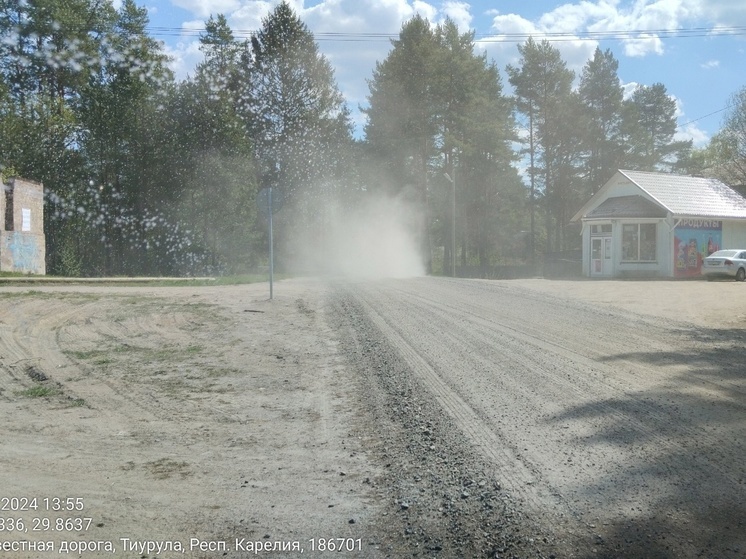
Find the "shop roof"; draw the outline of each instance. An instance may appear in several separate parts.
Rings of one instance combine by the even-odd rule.
[[[625,196],[608,198],[598,206],[588,213],[585,217],[595,219],[627,217],[640,218],[653,218],[666,217],[667,212],[657,204],[641,196],[632,195],[634,196]]]
[[[746,219],[746,199],[733,189],[716,179],[650,172],[619,170],[583,207],[573,218],[573,222],[585,217],[599,218],[593,213],[602,207],[613,193],[613,188],[628,180],[641,190],[642,195],[658,204],[666,213],[670,212],[675,217],[713,218],[722,219]],[[646,216],[623,216],[627,217],[648,217]],[[627,195],[618,198],[629,198]]]

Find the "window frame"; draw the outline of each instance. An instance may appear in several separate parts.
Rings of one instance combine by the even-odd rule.
[[[621,233],[622,254],[621,263],[657,263],[658,247],[658,222],[631,222],[629,223],[623,223]],[[633,237],[632,242],[628,243],[626,237],[631,228],[634,228]],[[643,234],[643,227],[648,228],[652,228],[652,233]],[[627,252],[627,245],[631,245],[631,253]],[[643,256],[649,256],[644,259]],[[652,259],[650,256],[652,251]]]

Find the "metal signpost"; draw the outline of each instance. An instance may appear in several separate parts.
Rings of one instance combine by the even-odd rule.
[[[273,284],[274,266],[273,243],[273,214],[281,208],[282,204],[282,197],[277,197],[273,198],[272,186],[259,191],[257,195],[257,206],[262,213],[268,216],[269,240],[269,276],[270,300],[273,300]]]
[[[271,185],[268,189],[268,205],[269,227],[269,277],[270,297],[271,301],[273,298],[273,259],[274,261],[273,252],[273,219],[272,196],[272,189]]]

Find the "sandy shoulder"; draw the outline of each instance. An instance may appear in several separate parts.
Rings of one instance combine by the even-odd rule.
[[[191,557],[233,557],[246,555],[237,542],[297,542],[308,550],[313,538],[349,538],[357,543],[377,512],[376,499],[363,481],[377,475],[352,430],[359,419],[359,395],[336,349],[336,342],[324,316],[322,284],[292,280],[275,286],[275,299],[269,302],[267,284],[213,288],[170,288],[79,286],[1,288],[0,337],[0,498],[35,499],[45,507],[12,512],[23,521],[25,530],[4,531],[0,540],[17,543],[10,557],[54,557],[65,541],[70,548],[85,542],[110,542],[119,557],[180,557],[179,546]],[[54,542],[54,553],[21,552],[20,541]],[[175,553],[138,553],[140,544],[169,542]],[[75,510],[48,509],[45,499],[74,498]],[[76,521],[55,530],[59,518],[82,518]],[[42,396],[33,391],[49,388],[52,393]]]
[[[746,328],[746,284],[732,281],[657,281],[605,280],[601,281],[583,280],[563,280],[527,279],[498,282],[534,290],[560,297],[579,300],[595,304],[606,305],[636,313],[686,322],[710,328]]]

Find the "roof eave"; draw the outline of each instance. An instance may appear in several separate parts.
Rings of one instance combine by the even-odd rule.
[[[639,189],[645,196],[665,210],[668,214],[672,213],[670,209],[638,184],[626,174],[628,171],[619,169],[586,203],[573,217],[570,221],[575,222],[583,220],[585,216],[588,212],[600,195],[604,194],[610,189],[615,177],[620,174]]]

